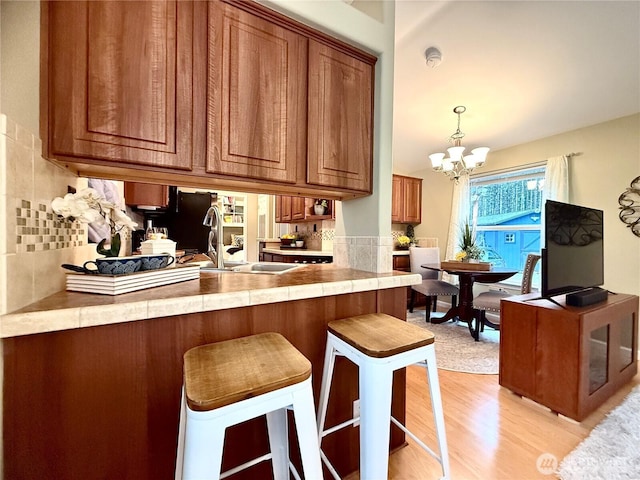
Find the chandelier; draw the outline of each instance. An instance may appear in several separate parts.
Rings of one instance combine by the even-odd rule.
[[[461,140],[465,135],[460,129],[460,115],[466,111],[466,107],[462,106],[458,106],[453,109],[454,113],[458,115],[458,123],[457,130],[449,137],[449,141],[453,146],[447,149],[449,157],[445,159],[446,153],[436,153],[429,155],[434,170],[443,173],[457,182],[462,175],[467,175],[477,167],[481,167],[485,162],[489,147],[482,147],[474,148],[469,155],[462,156],[466,147],[461,146]]]

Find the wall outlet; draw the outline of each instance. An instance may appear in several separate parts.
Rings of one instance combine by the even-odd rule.
[[[355,427],[359,425],[360,410],[360,400],[358,399],[353,402],[353,419],[358,419],[353,423],[353,427]]]

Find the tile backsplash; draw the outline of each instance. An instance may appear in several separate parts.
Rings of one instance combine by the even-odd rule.
[[[53,198],[66,194],[69,186],[78,189],[86,187],[87,180],[76,176],[72,173],[42,158],[42,144],[38,137],[13,121],[4,114],[0,114],[0,213],[0,304],[0,314],[16,310],[65,288],[65,274],[59,265],[63,263],[79,264],[95,257],[95,245],[88,243],[86,225],[59,220],[51,210],[50,203]]]

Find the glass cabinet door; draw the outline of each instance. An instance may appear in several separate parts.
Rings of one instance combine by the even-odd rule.
[[[589,394],[592,394],[608,382],[608,366],[609,360],[608,356],[609,346],[609,325],[605,325],[590,332],[589,351]]]
[[[633,344],[635,340],[634,329],[634,321],[633,314],[631,314],[621,320],[620,325],[619,353],[618,351],[619,361],[618,370],[621,371],[628,366],[634,361],[633,353],[635,349]]]

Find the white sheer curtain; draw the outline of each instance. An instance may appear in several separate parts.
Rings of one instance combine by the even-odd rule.
[[[554,200],[566,203],[569,201],[568,157],[563,155],[547,159],[545,171],[545,179],[543,191],[543,212],[546,200]],[[544,227],[545,219],[543,213],[542,217],[542,232],[544,232]],[[541,247],[544,248],[544,235],[542,235],[541,242]]]
[[[458,249],[460,238],[460,231],[463,224],[468,218],[470,213],[469,206],[469,175],[462,175],[454,186],[452,197],[452,203],[451,218],[449,228],[448,237],[445,253],[445,259],[453,259]],[[443,273],[443,280],[451,282],[455,278],[450,278],[449,274]]]

